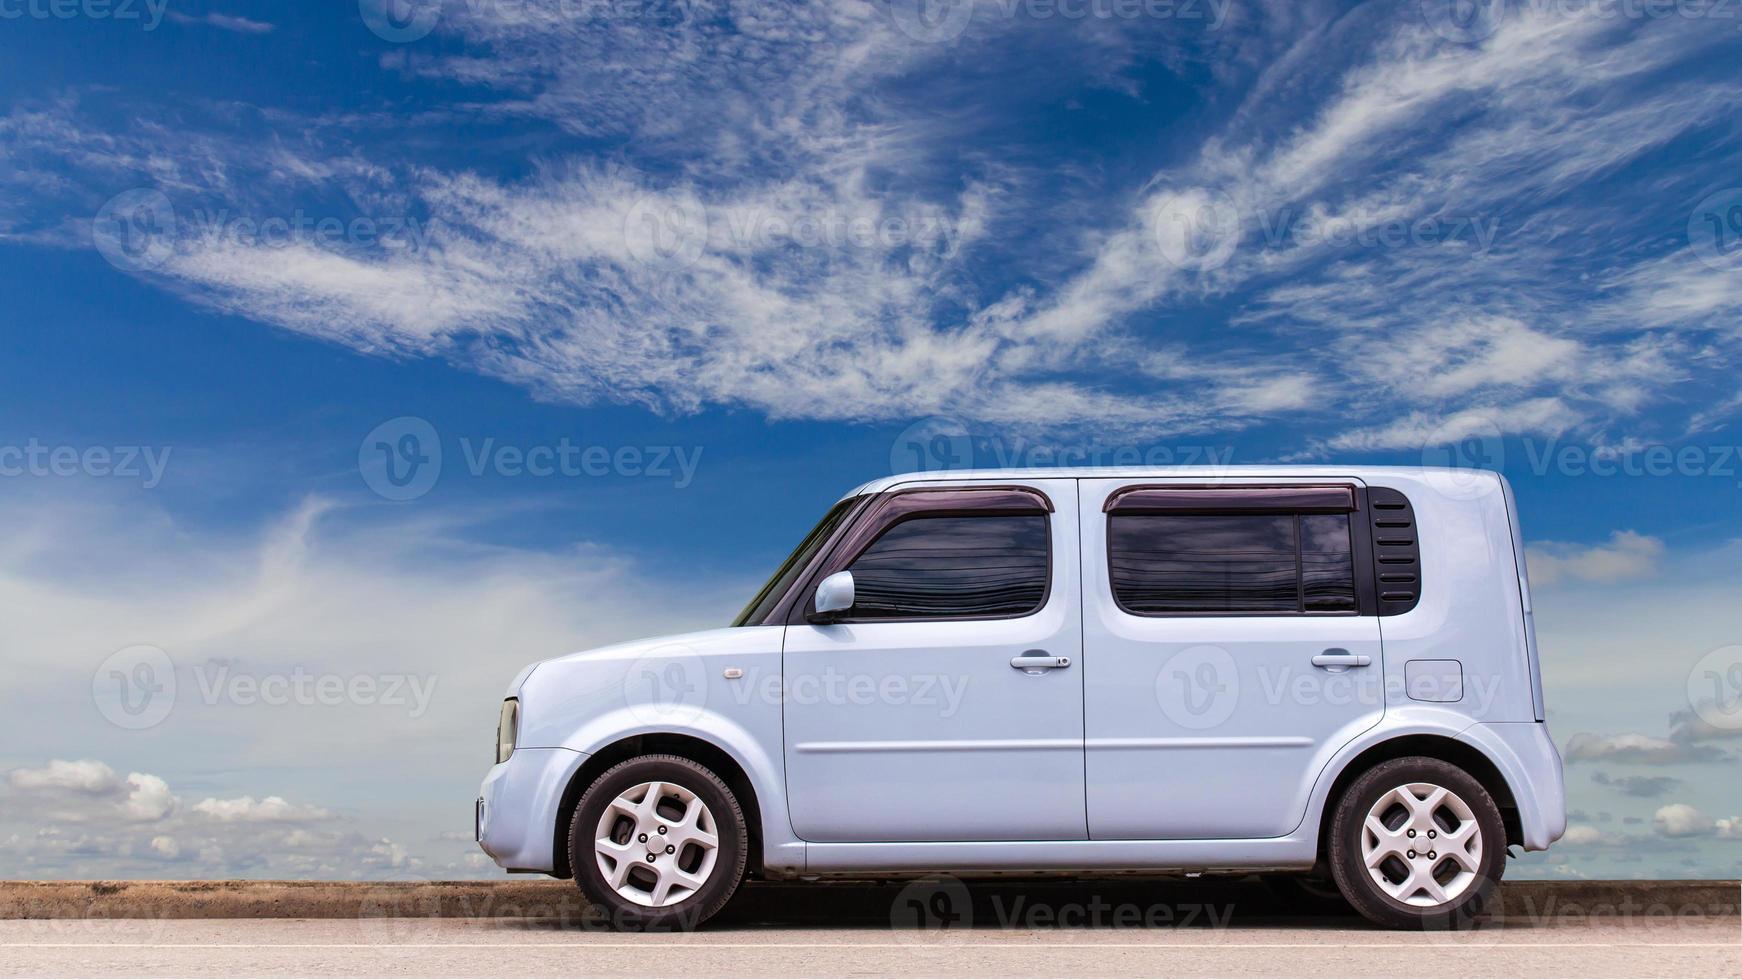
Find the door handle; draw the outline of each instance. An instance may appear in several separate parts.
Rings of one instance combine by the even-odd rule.
[[[1352,667],[1364,667],[1369,665],[1371,661],[1369,656],[1350,654],[1347,650],[1340,648],[1330,648],[1319,654],[1314,656],[1311,661],[1314,666],[1334,671],[1339,671]]]
[[[1055,668],[1068,668],[1071,663],[1070,658],[1051,656],[1040,650],[1031,650],[1010,659],[1010,666],[1031,675],[1038,675]]]

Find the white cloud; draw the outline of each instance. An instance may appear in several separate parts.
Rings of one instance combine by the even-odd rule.
[[[1657,832],[1669,838],[1681,838],[1703,836],[1712,833],[1714,829],[1714,822],[1695,807],[1680,803],[1674,803],[1658,808],[1652,818]]]
[[[470,800],[489,759],[477,748],[495,727],[499,695],[518,668],[531,661],[638,636],[717,624],[731,613],[755,583],[689,582],[677,607],[623,558],[583,542],[534,551],[473,543],[472,525],[501,518],[500,512],[347,507],[314,500],[258,529],[212,531],[182,525],[144,495],[89,497],[62,491],[52,497],[15,494],[0,502],[0,516],[19,530],[0,542],[0,605],[6,608],[10,669],[0,679],[8,746],[14,753],[50,729],[64,758],[34,762],[0,775],[0,836],[47,826],[69,829],[53,847],[0,847],[0,877],[164,875],[157,836],[174,838],[186,874],[348,877],[414,865],[446,874],[483,873],[464,861],[473,850],[466,807],[403,807],[405,798]],[[162,648],[174,661],[178,687],[170,715],[151,729],[128,732],[110,725],[88,700],[69,706],[66,691],[90,692],[97,668],[112,652],[142,643]],[[225,679],[297,678],[412,679],[430,694],[416,715],[408,687],[402,704],[378,699],[268,703]],[[149,762],[158,773],[119,770],[109,762]],[[68,561],[68,554],[103,554],[101,563]],[[236,774],[272,773],[269,786]],[[345,779],[333,778],[333,759],[344,759]],[[308,833],[278,854],[287,833]],[[405,853],[377,852],[384,837]],[[95,855],[131,855],[103,865]],[[438,840],[449,829],[466,839]]]
[[[1714,825],[1714,832],[1716,837],[1726,840],[1742,840],[1742,817],[1733,816],[1726,818],[1719,818]]]
[[[1571,736],[1564,745],[1563,756],[1568,763],[1605,760],[1657,764],[1697,761],[1714,761],[1726,758],[1726,754],[1710,746],[1694,745],[1665,738],[1631,732],[1608,735],[1580,732]]]
[[[1527,548],[1527,562],[1532,586],[1550,586],[1573,580],[1607,584],[1650,577],[1657,573],[1658,566],[1665,553],[1665,545],[1660,539],[1629,530],[1613,531],[1607,544],[1586,546],[1553,542],[1537,542]]]
[[[249,795],[231,799],[208,798],[193,805],[193,811],[214,820],[222,822],[304,822],[322,820],[330,816],[329,812],[318,807],[293,805],[277,795],[258,800]]]
[[[163,779],[150,774],[132,773],[127,777],[128,793],[121,809],[128,819],[138,821],[155,821],[163,819],[174,810],[178,802]]]
[[[13,787],[24,790],[67,789],[93,794],[108,794],[118,786],[116,773],[108,766],[96,760],[66,760],[54,759],[40,769],[21,768],[10,771],[8,779]]]

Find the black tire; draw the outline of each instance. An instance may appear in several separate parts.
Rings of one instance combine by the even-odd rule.
[[[749,849],[747,825],[741,806],[728,786],[707,768],[691,760],[673,755],[646,755],[624,761],[602,773],[581,796],[570,823],[568,842],[570,863],[577,885],[590,903],[604,912],[612,928],[628,931],[694,929],[721,910],[733,896],[744,877]],[[595,832],[606,809],[620,793],[645,782],[674,783],[703,800],[714,818],[718,846],[714,867],[702,886],[674,904],[655,908],[633,902],[609,886],[594,852]]]
[[[1336,804],[1329,836],[1328,861],[1339,890],[1357,912],[1376,924],[1393,929],[1463,929],[1471,926],[1492,897],[1504,873],[1507,841],[1501,815],[1491,796],[1478,781],[1456,765],[1428,757],[1407,757],[1380,763],[1354,781]],[[1467,804],[1481,834],[1480,852],[1475,861],[1475,878],[1463,892],[1447,902],[1432,906],[1406,903],[1390,896],[1368,872],[1363,856],[1364,823],[1370,810],[1392,789],[1414,783],[1427,783],[1448,789]],[[1444,858],[1435,870],[1445,867]]]

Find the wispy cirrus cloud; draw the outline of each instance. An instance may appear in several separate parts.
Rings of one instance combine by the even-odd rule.
[[[1551,435],[1588,427],[1664,427],[1654,410],[1710,422],[1728,401],[1712,355],[1737,343],[1725,275],[1661,243],[1674,192],[1700,189],[1700,174],[1676,174],[1673,188],[1631,186],[1622,173],[1679,140],[1711,143],[1705,180],[1719,179],[1738,94],[1687,72],[1726,42],[1686,18],[1624,24],[1528,8],[1473,43],[1436,32],[1428,19],[1367,7],[1316,32],[1281,29],[1306,14],[1273,5],[1243,11],[1223,24],[1076,25],[976,16],[949,44],[919,42],[875,4],[649,6],[638,13],[535,2],[457,6],[442,17],[439,46],[400,45],[380,57],[388,72],[465,94],[434,111],[549,125],[593,149],[555,152],[513,176],[426,164],[379,145],[364,150],[316,121],[263,156],[214,140],[141,130],[100,141],[82,132],[72,105],[14,120],[8,134],[22,163],[50,158],[57,143],[82,149],[87,171],[136,175],[169,191],[177,217],[160,260],[141,273],[197,302],[377,355],[439,357],[565,401],[619,400],[674,413],[743,406],[776,418],[875,420],[945,413],[1011,426],[1081,423],[1158,432],[1236,429],[1286,418],[1324,451],[1409,449],[1476,430]],[[1010,109],[971,64],[1044,51],[1056,57],[1052,91],[1146,95],[1135,68],[1158,62],[1227,90],[1217,114],[1175,134],[1166,160],[1117,184],[1026,142],[1005,155],[964,146],[964,135]],[[257,218],[284,213],[314,188],[421,222],[416,249],[297,236],[274,245],[187,228],[190,202],[216,199]],[[906,89],[926,77],[982,111],[972,119]]]

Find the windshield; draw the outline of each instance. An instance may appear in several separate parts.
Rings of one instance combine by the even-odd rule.
[[[734,627],[761,624],[840,524],[860,498],[849,498],[836,504],[805,537],[733,622]]]

